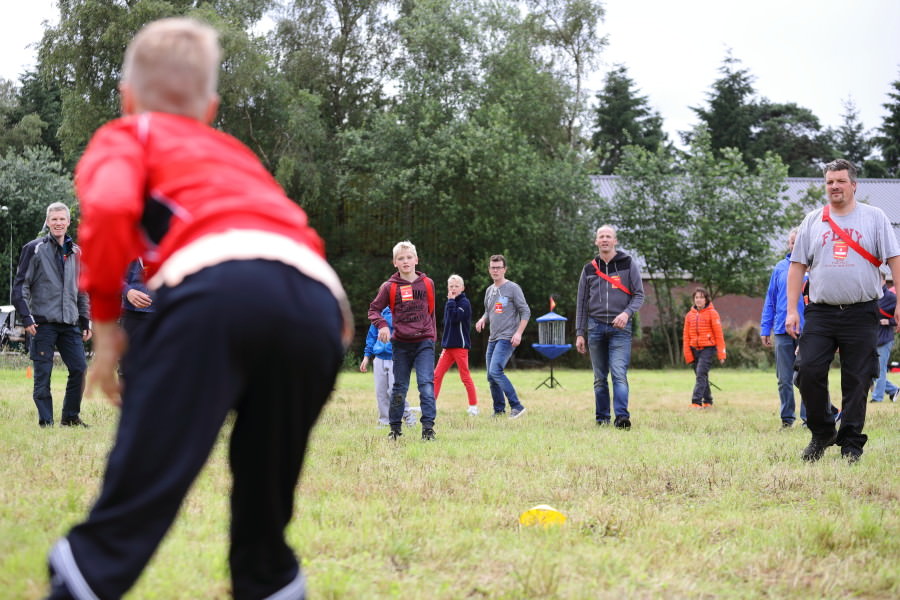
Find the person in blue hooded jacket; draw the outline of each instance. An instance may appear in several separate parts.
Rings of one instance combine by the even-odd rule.
[[[364,350],[364,356],[359,368],[361,372],[366,373],[371,359],[375,382],[376,403],[378,410],[378,427],[389,426],[389,410],[391,398],[391,391],[394,383],[392,345],[390,341],[384,342],[378,340],[378,330],[371,324],[367,334]],[[417,420],[407,402],[404,408],[404,419],[408,426],[414,426]],[[385,307],[381,314],[393,334],[392,314],[389,307]]]

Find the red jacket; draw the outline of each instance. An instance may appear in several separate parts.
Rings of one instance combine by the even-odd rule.
[[[698,309],[694,305],[685,317],[683,333],[683,351],[685,359],[688,364],[693,363],[694,357],[691,348],[702,348],[712,346],[717,347],[717,356],[719,360],[726,360],[726,348],[719,314],[711,303],[702,309]]]
[[[187,117],[163,113],[144,113],[113,120],[96,131],[77,167],[75,183],[82,214],[79,241],[84,250],[80,287],[91,295],[93,318],[105,321],[114,319],[120,312],[123,275],[130,260],[143,255],[149,279],[173,253],[204,236],[238,230],[261,232],[287,239],[311,250],[313,255],[324,256],[324,244],[308,223],[305,212],[289,198],[252,152],[233,137]]]

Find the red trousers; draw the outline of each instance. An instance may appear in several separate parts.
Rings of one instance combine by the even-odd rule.
[[[440,356],[434,371],[434,394],[436,399],[438,398],[443,378],[451,365],[455,362],[458,368],[460,377],[466,389],[468,398],[468,403],[471,407],[477,405],[477,392],[468,367],[468,349],[462,348],[444,348]]]

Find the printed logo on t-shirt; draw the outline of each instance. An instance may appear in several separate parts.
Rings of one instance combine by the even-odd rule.
[[[494,305],[494,314],[502,314],[504,311],[504,307],[508,301],[507,297],[500,296]]]
[[[411,285],[405,285],[400,287],[401,302],[405,302],[413,300],[413,291]]]
[[[621,277],[618,275],[612,275],[610,278],[615,281],[617,282],[621,282]]]
[[[833,247],[833,258],[836,260],[844,260],[848,257],[849,246],[846,242],[838,240],[834,242]]]

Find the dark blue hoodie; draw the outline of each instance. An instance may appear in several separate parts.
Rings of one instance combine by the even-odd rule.
[[[454,299],[448,299],[445,305],[443,335],[441,344],[443,348],[463,348],[467,349],[471,348],[470,333],[472,312],[470,303],[463,291]]]

